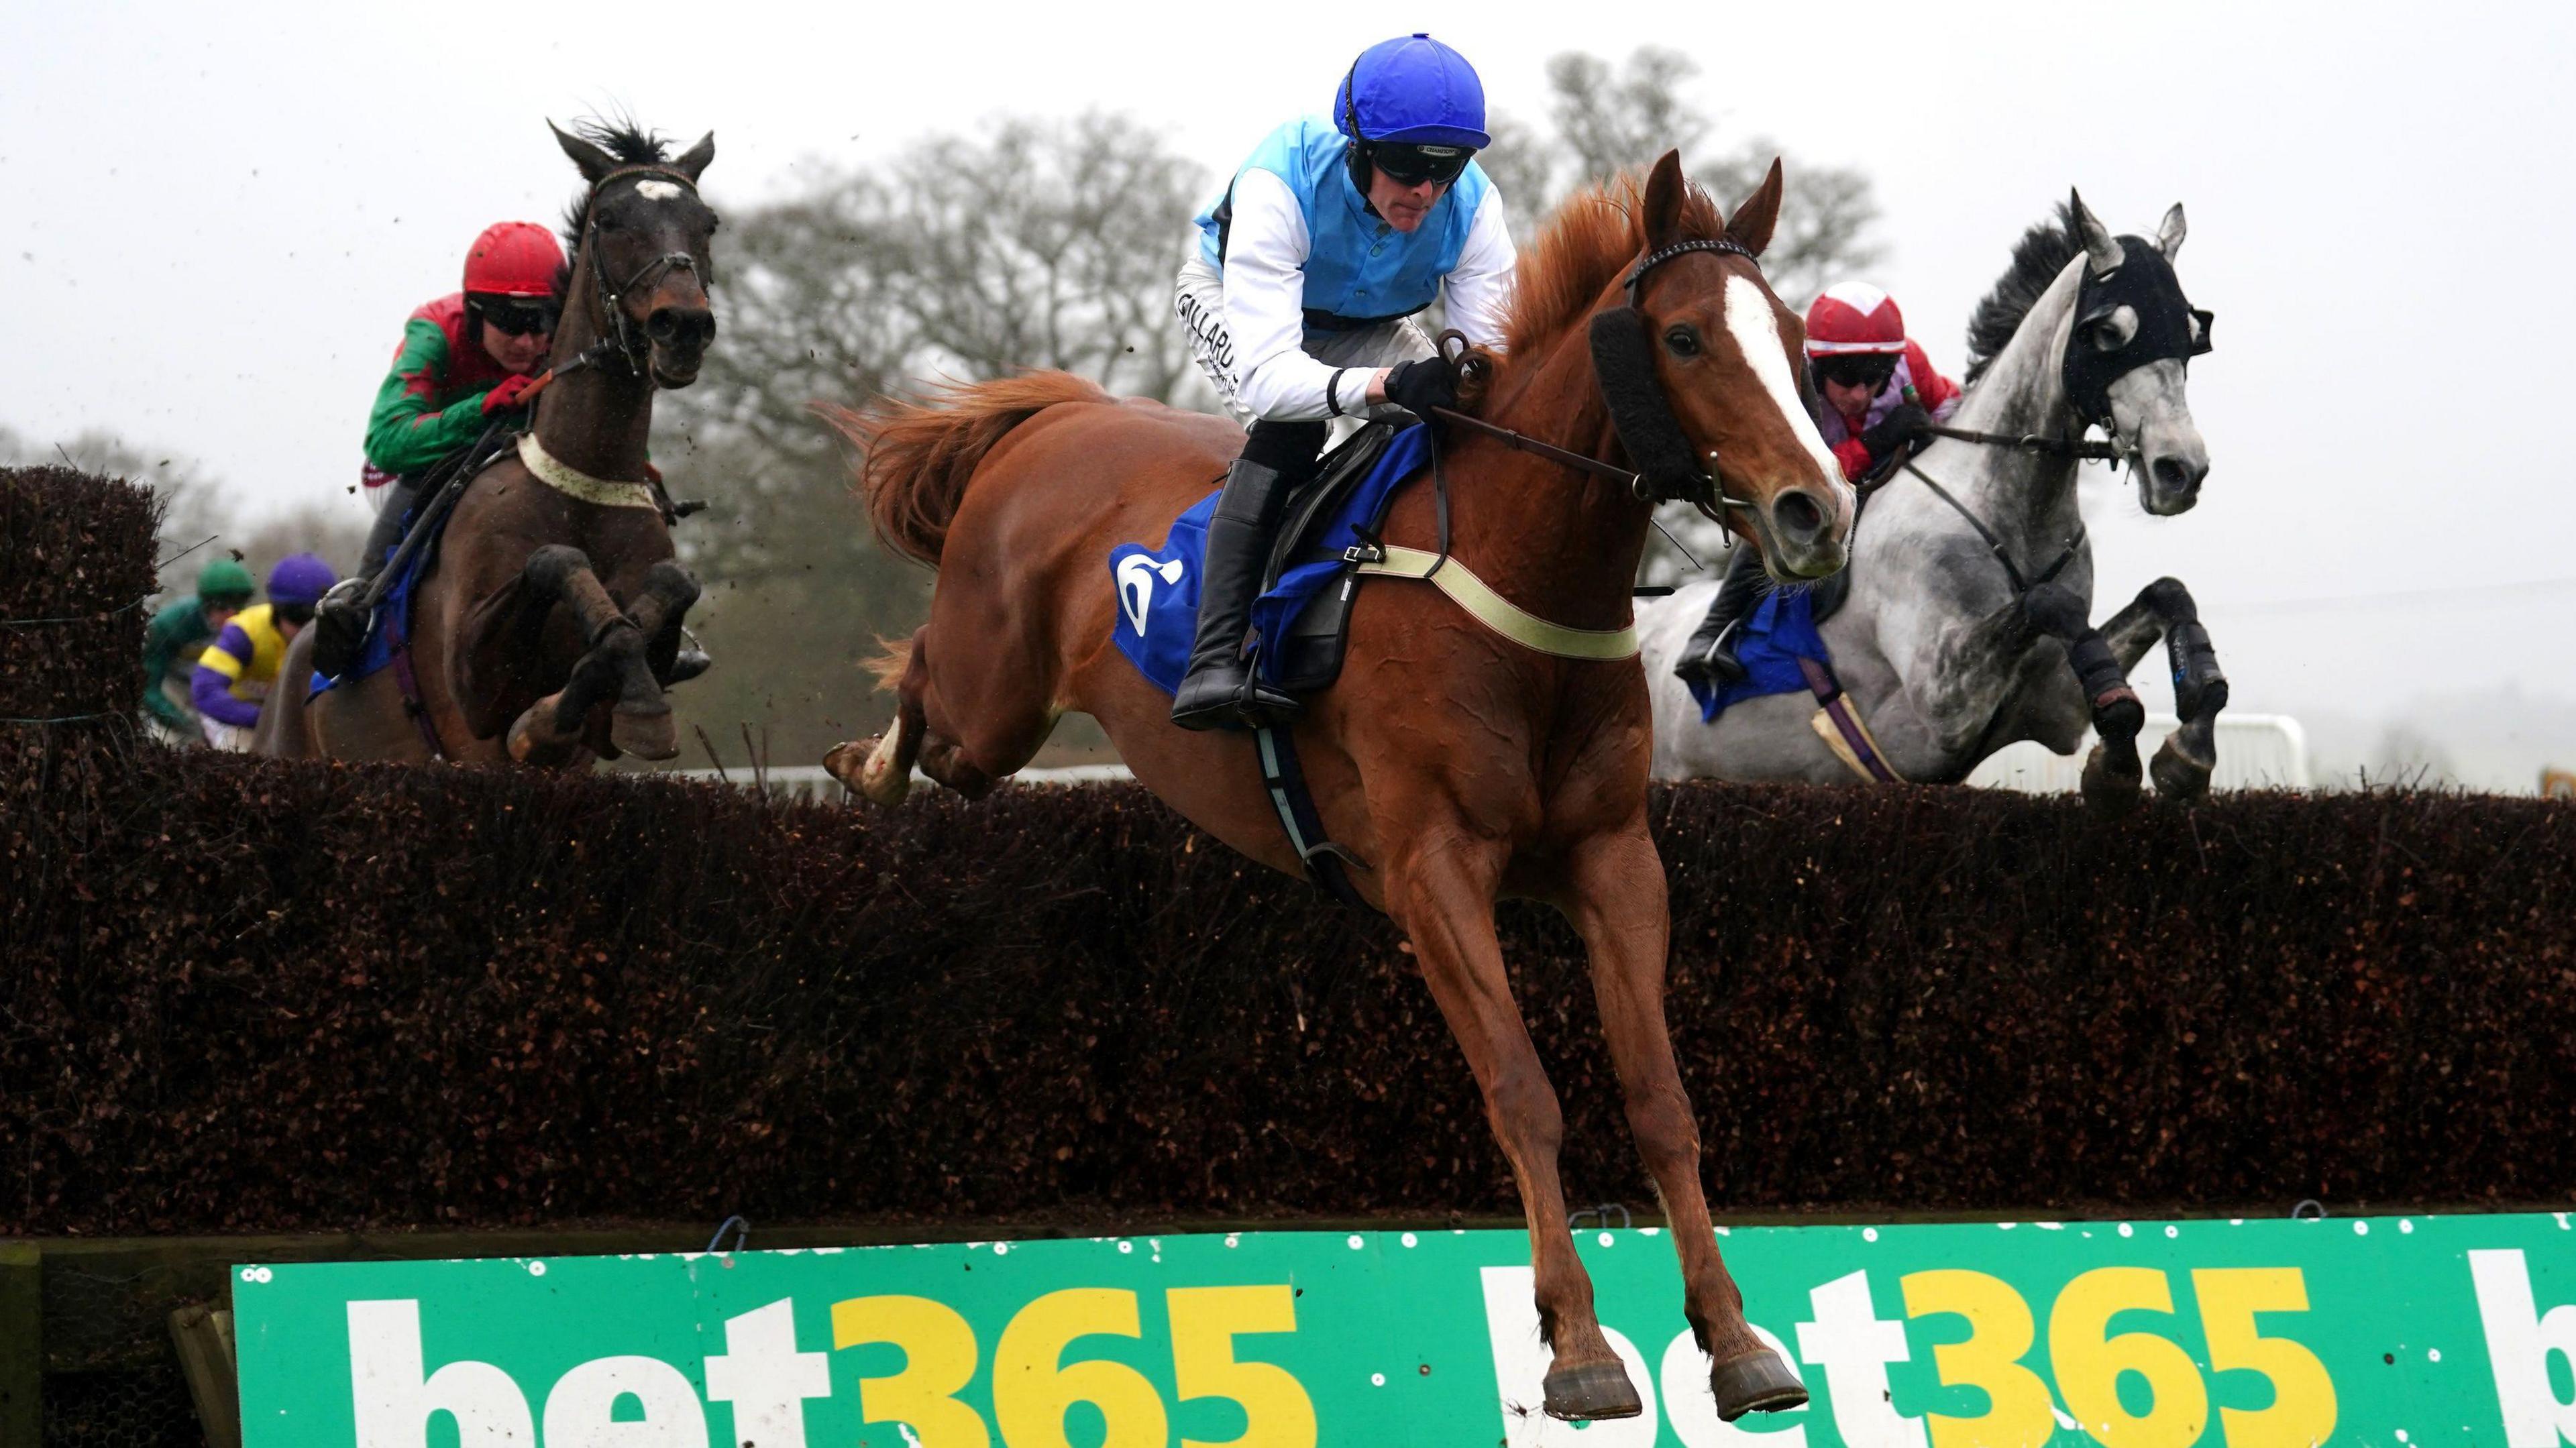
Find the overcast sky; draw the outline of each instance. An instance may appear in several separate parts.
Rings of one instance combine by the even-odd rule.
[[[2504,689],[2576,699],[2570,413],[2550,375],[2576,335],[2576,112],[2576,6],[2443,4],[1384,5],[1283,12],[1279,6],[546,4],[499,9],[273,4],[12,5],[0,22],[0,424],[45,441],[97,426],[199,458],[255,512],[347,495],[369,403],[410,309],[453,287],[465,243],[495,218],[557,219],[576,182],[542,125],[616,104],[684,142],[717,132],[710,197],[736,208],[794,189],[800,174],[1007,113],[1133,112],[1217,173],[1281,118],[1323,109],[1353,53],[1425,22],[1479,65],[1496,109],[1542,119],[1546,57],[1576,47],[1617,59],[1643,43],[1679,48],[1703,66],[1697,97],[1732,136],[1771,134],[1795,156],[1863,167],[1876,182],[1888,285],[1938,364],[1957,367],[1965,319],[2018,233],[2075,183],[2115,230],[2145,232],[2179,198],[2192,224],[2178,270],[2195,303],[2216,310],[2218,351],[2194,365],[2191,399],[2214,462],[2201,507],[2178,520],[2142,517],[2124,480],[2091,493],[2104,611],[2162,572],[2195,587],[2245,709],[2384,715],[2425,694]]]

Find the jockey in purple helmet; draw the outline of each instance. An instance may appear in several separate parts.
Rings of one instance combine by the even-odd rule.
[[[271,571],[267,586],[268,602],[238,612],[200,656],[192,679],[191,696],[209,743],[219,749],[247,751],[264,699],[278,680],[288,643],[313,619],[316,604],[338,580],[332,567],[313,553],[298,553],[281,560]]]
[[[1482,83],[1462,55],[1418,33],[1372,46],[1357,58],[1335,91],[1331,118],[1295,120],[1269,133],[1233,178],[1223,196],[1195,219],[1194,246],[1177,280],[1177,310],[1198,360],[1228,410],[1250,433],[1209,524],[1195,639],[1172,719],[1186,729],[1235,727],[1291,714],[1295,701],[1256,684],[1243,658],[1249,616],[1284,499],[1312,474],[1332,418],[1411,416],[1429,421],[1432,408],[1455,405],[1455,377],[1412,316],[1445,295],[1448,321],[1475,344],[1500,347],[1516,261],[1499,194],[1472,155],[1488,144]]]

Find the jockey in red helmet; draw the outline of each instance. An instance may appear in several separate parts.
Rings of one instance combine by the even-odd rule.
[[[1866,282],[1845,282],[1828,289],[1811,304],[1806,321],[1806,353],[1822,406],[1817,421],[1825,439],[1843,465],[1847,480],[1857,482],[1906,443],[1928,439],[1930,426],[1949,417],[1960,403],[1960,387],[1934,370],[1921,347],[1906,336],[1902,314],[1893,297]]]
[[[363,478],[371,498],[380,497],[378,516],[352,576],[321,603],[316,663],[323,673],[336,675],[362,640],[367,620],[358,603],[388,554],[400,543],[424,474],[437,463],[475,441],[494,420],[521,421],[521,395],[547,361],[560,305],[554,291],[565,257],[551,230],[533,222],[509,221],[491,225],[475,239],[464,264],[462,290],[426,303],[412,314],[368,420]]]
[[[1901,311],[1893,298],[1875,285],[1854,281],[1831,286],[1810,305],[1806,320],[1806,353],[1814,386],[1818,428],[1850,481],[1858,482],[1909,446],[1929,440],[1932,427],[1955,412],[1962,396],[1959,386],[1933,368],[1922,348],[1907,337]],[[1736,654],[1735,623],[1748,614],[1762,590],[1764,576],[1752,549],[1735,549],[1715,600],[1675,665],[1677,676],[1708,688],[1741,681],[1746,673]]]

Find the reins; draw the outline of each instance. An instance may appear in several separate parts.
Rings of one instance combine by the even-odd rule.
[[[1982,445],[2036,452],[2082,460],[2118,462],[2124,455],[2115,443],[2053,438],[2034,434],[2001,434],[1936,425],[1927,430],[1934,436]]]
[[[1643,283],[1653,268],[1697,251],[1737,256],[1760,265],[1752,251],[1723,237],[1686,240],[1645,254],[1622,283],[1627,305],[1595,316],[1592,337],[1597,386],[1610,410],[1615,430],[1632,457],[1656,459],[1663,465],[1639,469],[1622,468],[1448,408],[1435,408],[1438,417],[1522,452],[1616,483],[1644,502],[1687,500],[1714,521],[1724,521],[1718,508],[1757,510],[1755,501],[1726,495],[1716,469],[1717,452],[1709,450],[1705,467],[1699,464],[1660,390],[1651,385],[1651,347],[1645,340],[1646,320],[1639,305]],[[1707,497],[1659,485],[1657,475],[1685,476],[1704,487]],[[1444,332],[1439,343],[1445,357],[1452,337],[1465,347],[1462,333]]]

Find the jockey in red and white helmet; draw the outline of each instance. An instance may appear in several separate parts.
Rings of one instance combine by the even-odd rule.
[[[1857,482],[1909,446],[1928,440],[1931,428],[1957,410],[1961,395],[1959,386],[1935,370],[1920,346],[1907,337],[1901,311],[1892,296],[1870,283],[1851,281],[1834,285],[1814,300],[1806,316],[1806,353],[1817,396],[1817,426],[1850,481]],[[1713,689],[1743,680],[1746,672],[1736,654],[1736,623],[1748,615],[1764,588],[1764,574],[1754,549],[1736,548],[1714,601],[1677,661],[1674,673],[1699,689]]]
[[[1898,303],[1878,286],[1849,280],[1829,288],[1812,302],[1806,318],[1806,354],[1822,406],[1816,422],[1851,482],[1859,480],[1905,445],[1928,437],[1927,428],[1955,413],[1961,395],[1959,386],[1933,368],[1921,346],[1907,337]]]

